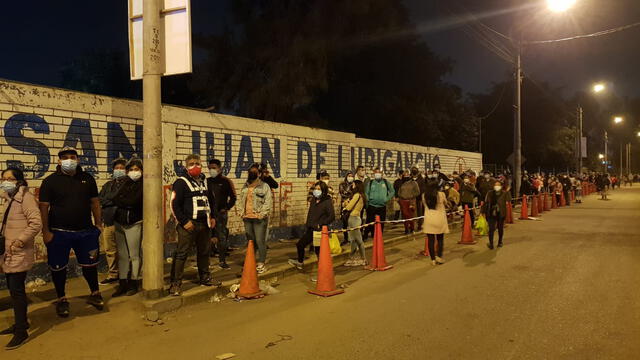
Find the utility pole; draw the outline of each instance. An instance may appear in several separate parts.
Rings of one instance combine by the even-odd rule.
[[[522,76],[521,53],[521,42],[519,41],[517,45],[517,52],[515,60],[515,82],[514,111],[514,152],[513,163],[514,167],[515,193],[516,198],[519,194],[521,183],[522,154],[521,153],[521,94]]]
[[[620,161],[619,174],[619,178],[621,178],[623,174],[624,169],[623,168],[623,145],[621,141],[620,143]]]
[[[605,174],[608,173],[608,135],[606,129],[604,132],[604,153],[605,167],[604,172]]]
[[[162,133],[161,110],[161,80],[163,64],[162,33],[160,18],[161,5],[159,0],[143,0],[143,133],[144,173],[143,206],[143,284],[145,298],[157,298],[163,296],[163,259],[164,233],[162,167]]]
[[[576,143],[577,147],[576,152],[577,156],[576,167],[576,173],[580,175],[582,168],[582,145],[583,123],[583,108],[579,104],[577,114],[577,141]]]

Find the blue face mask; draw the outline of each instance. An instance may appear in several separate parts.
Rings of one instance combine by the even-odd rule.
[[[313,196],[317,198],[320,198],[322,194],[322,191],[317,189],[314,189],[313,192]]]

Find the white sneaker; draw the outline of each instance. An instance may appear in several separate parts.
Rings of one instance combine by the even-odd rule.
[[[352,259],[348,259],[344,264],[344,266],[349,267],[351,267],[355,265],[355,261],[357,260]]]
[[[436,261],[437,260],[432,260],[431,263],[433,266],[437,266],[438,265]]]
[[[296,259],[288,259],[288,263],[292,266],[293,266],[299,270],[302,270],[303,268],[303,263],[298,262]]]
[[[262,274],[266,272],[267,270],[266,266],[262,263],[258,263],[256,267],[256,269],[258,274]]]
[[[436,262],[439,264],[444,264],[445,262],[445,260],[440,257],[436,256]]]

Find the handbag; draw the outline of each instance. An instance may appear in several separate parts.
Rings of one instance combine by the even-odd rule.
[[[13,200],[12,198],[4,214],[2,225],[0,229],[0,256],[4,255],[6,249],[5,242],[5,238],[4,233],[8,216]]]

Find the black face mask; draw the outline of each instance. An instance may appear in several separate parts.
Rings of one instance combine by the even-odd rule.
[[[253,181],[257,179],[258,177],[258,173],[256,172],[250,171],[248,175],[248,177],[249,181]]]

